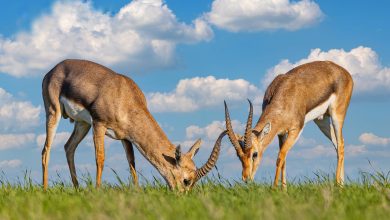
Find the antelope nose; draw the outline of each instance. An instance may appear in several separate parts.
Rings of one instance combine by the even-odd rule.
[[[248,182],[248,181],[251,177],[251,173],[249,169],[244,169],[242,173],[242,179],[244,182]]]

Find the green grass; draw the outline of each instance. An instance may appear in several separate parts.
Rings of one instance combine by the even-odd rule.
[[[191,192],[182,194],[170,191],[165,185],[155,181],[138,188],[128,184],[128,182],[118,179],[119,185],[106,184],[99,190],[94,189],[90,176],[84,179],[84,187],[76,190],[61,181],[54,182],[49,190],[45,192],[26,175],[24,179],[12,184],[5,180],[0,180],[0,219],[143,219],[297,219],[390,219],[390,178],[389,173],[379,173],[371,174],[363,173],[359,181],[347,183],[343,188],[337,187],[328,176],[321,174],[317,178],[290,184],[287,192],[272,189],[269,183],[257,183],[245,184],[231,183],[225,180],[206,180],[196,186]]]

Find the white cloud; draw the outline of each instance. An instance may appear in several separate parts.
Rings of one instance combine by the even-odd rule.
[[[71,132],[57,132],[54,138],[54,140],[52,146],[53,149],[59,148],[63,149],[64,146],[69,138],[71,134]],[[91,135],[86,135],[82,141],[79,145],[84,145],[88,147],[94,147],[93,136]],[[43,148],[45,142],[46,136],[46,134],[41,134],[36,137],[36,143],[38,147],[39,148]],[[113,145],[116,143],[120,143],[120,141],[110,138],[106,135],[104,139],[105,143],[105,148],[108,149]]]
[[[77,1],[59,1],[54,4],[50,13],[41,16],[32,23],[31,31],[18,33],[12,38],[0,38],[0,71],[19,77],[46,73],[51,67],[64,58],[81,58],[95,61],[110,66],[114,66],[120,69],[128,67],[133,71],[150,68],[171,66],[175,61],[175,46],[179,43],[193,43],[206,40],[210,40],[213,36],[213,32],[206,22],[201,19],[195,19],[191,25],[179,22],[173,13],[162,0],[135,0],[122,7],[118,13],[113,15],[99,11],[93,8],[91,2]]]
[[[0,168],[4,169],[5,168],[15,168],[20,167],[20,166],[22,163],[22,161],[17,159],[12,159],[14,160],[5,160],[0,162]]]
[[[302,135],[301,135],[298,140],[296,144],[296,145],[304,147],[312,147],[318,144],[316,140],[312,138],[307,138]]]
[[[31,133],[26,133],[28,134],[0,134],[0,150],[14,149],[19,148],[25,147],[27,144],[31,144],[34,142],[35,138],[35,134]]]
[[[267,86],[275,77],[276,75],[283,74],[297,66],[309,62],[319,60],[330,60],[340,65],[350,72],[354,80],[354,92],[358,93],[369,92],[390,92],[390,68],[388,67],[382,66],[376,52],[370,48],[361,46],[348,51],[341,49],[332,49],[328,51],[321,51],[321,49],[313,49],[307,57],[293,63],[286,59],[281,61],[281,62],[267,71],[267,74],[263,82]]]
[[[216,140],[220,134],[226,127],[224,121],[214,121],[202,127],[195,125],[191,125],[186,128],[186,139],[183,141],[179,141],[173,142],[177,145],[179,144],[187,149],[193,145],[197,139],[201,138],[202,142],[202,149],[211,149],[214,145]],[[243,124],[236,120],[232,120],[232,125],[235,132],[242,134],[245,128],[245,124]],[[232,155],[236,154],[233,147],[230,147],[229,143],[227,149],[222,152],[223,154]],[[225,136],[222,146],[224,143],[228,143],[228,140]],[[206,151],[202,151],[203,153]],[[198,159],[200,158],[195,158]]]
[[[251,98],[255,104],[261,103],[262,92],[254,85],[245,80],[241,79],[232,80],[228,79],[217,79],[213,76],[209,76],[207,77],[198,77],[180,80],[174,91],[166,93],[157,92],[148,94],[148,104],[151,110],[155,112],[188,112],[197,110],[201,108],[219,105],[222,105],[223,100],[234,101],[241,101],[247,98]]]
[[[385,146],[390,144],[390,138],[388,138],[380,137],[372,133],[364,133],[359,136],[359,141],[363,143],[363,144],[372,145],[378,145]]]
[[[71,134],[72,133],[66,132],[57,132],[55,136],[53,141],[52,148],[54,148],[63,147],[69,138]],[[46,134],[41,134],[36,137],[36,143],[39,148],[43,148],[44,144],[45,144]]]
[[[310,159],[320,158],[325,157],[335,157],[336,159],[336,152],[333,146],[334,145],[324,145],[320,144],[318,145],[310,148],[306,148],[302,149],[297,148],[292,154],[299,158]],[[346,157],[352,157],[360,155],[366,153],[367,151],[366,147],[363,145],[347,145],[346,144],[344,153]]]
[[[25,101],[19,101],[11,94],[4,90],[5,89],[0,88],[0,122],[1,126],[0,130],[6,131],[21,130],[35,126],[39,124],[39,115],[41,110],[41,106],[34,106],[31,102]]]
[[[323,14],[319,6],[314,2],[310,0],[295,1],[283,0],[215,0],[212,4],[212,10],[204,16],[211,23],[220,28],[235,32],[242,31],[255,31],[281,29],[291,30],[295,30],[312,25],[322,20]]]
[[[215,140],[222,131],[225,130],[226,126],[225,125],[225,121],[214,121],[204,127],[200,127],[195,125],[192,125],[186,128],[186,137],[191,139],[194,138],[204,137],[206,139],[211,140]],[[243,124],[236,120],[232,120],[232,126],[235,132],[238,133],[243,133],[245,128],[245,124]]]
[[[345,156],[349,157],[350,156],[356,156],[367,152],[366,146],[362,145],[348,145],[346,146],[345,147]]]
[[[318,145],[312,148],[308,148],[302,149],[291,154],[293,154],[297,156],[297,157],[307,159],[311,159],[321,157],[335,156],[336,154],[334,147],[330,146]]]

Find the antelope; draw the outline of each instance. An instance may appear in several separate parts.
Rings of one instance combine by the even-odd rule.
[[[348,106],[351,98],[353,87],[353,80],[350,74],[342,67],[330,61],[317,61],[301,65],[284,74],[278,75],[271,83],[268,87],[263,98],[262,113],[256,125],[252,129],[253,107],[249,99],[249,114],[246,125],[245,134],[242,136],[233,132],[230,118],[228,108],[225,101],[225,115],[227,134],[242,164],[242,181],[253,180],[254,176],[261,161],[264,152],[277,134],[279,143],[279,151],[276,163],[276,171],[273,186],[276,188],[279,184],[279,175],[281,175],[282,184],[282,188],[286,189],[287,185],[286,180],[286,155],[298,139],[306,123],[313,120],[325,136],[332,142],[337,153],[336,183],[341,186],[344,181],[344,142],[342,130]]]
[[[123,75],[117,73],[99,64],[84,60],[64,60],[58,64],[45,75],[42,84],[42,93],[46,114],[46,138],[42,154],[43,187],[46,191],[48,184],[48,166],[51,146],[61,117],[68,118],[75,123],[73,132],[64,147],[73,185],[78,188],[78,184],[74,161],[74,156],[76,148],[92,127],[97,171],[96,176],[96,187],[100,188],[105,156],[104,143],[105,135],[122,142],[134,182],[138,183],[135,167],[135,163],[133,143],[142,155],[155,167],[165,180],[171,189],[177,189],[181,191],[188,190],[202,177],[206,175],[214,166],[219,155],[221,140],[226,132],[222,132],[215,145],[208,160],[201,168],[197,169],[192,159],[199,149],[201,144],[201,140],[196,141],[187,153],[182,154],[180,145],[176,147],[170,142],[165,134],[148,110],[145,96],[133,80]]]

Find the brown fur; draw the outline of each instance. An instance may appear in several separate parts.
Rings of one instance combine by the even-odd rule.
[[[100,186],[104,160],[104,137],[108,129],[113,130],[117,139],[121,140],[125,150],[133,179],[137,184],[137,176],[135,171],[134,154],[132,143],[136,145],[138,149],[157,169],[167,182],[171,188],[183,189],[193,185],[196,179],[196,168],[192,158],[199,147],[200,142],[188,153],[182,156],[179,163],[171,159],[175,157],[175,146],[170,142],[165,134],[148,110],[145,97],[134,81],[103,66],[89,61],[81,60],[65,60],[54,67],[43,79],[42,89],[47,121],[47,138],[42,154],[43,182],[45,188],[47,188],[47,168],[49,160],[50,149],[57,125],[61,114],[68,118],[59,99],[61,95],[86,108],[92,117],[92,124],[97,168],[96,185]],[[75,122],[75,129],[65,148],[73,183],[78,185],[74,163],[74,152],[79,142],[84,138],[91,126],[83,121]],[[192,183],[188,186],[183,184],[184,179]]]
[[[304,126],[305,115],[313,109],[323,103],[333,94],[336,96],[335,101],[327,110],[322,118],[313,119],[321,130],[333,143],[337,151],[338,159],[338,164],[336,174],[336,180],[338,184],[343,184],[344,168],[344,141],[342,135],[342,129],[346,113],[352,93],[353,85],[353,81],[351,75],[343,68],[329,61],[317,61],[298,66],[285,74],[277,76],[268,87],[265,93],[262,106],[263,112],[253,130],[252,147],[248,149],[245,158],[239,158],[243,161],[243,179],[253,178],[261,159],[263,153],[277,134],[279,136],[280,150],[278,157],[274,185],[277,186],[280,172],[282,176],[282,186],[286,187],[285,170],[285,159],[287,154],[298,138]],[[272,128],[268,134],[262,135],[262,131],[266,124],[270,124]],[[253,152],[258,152],[258,158],[252,159]]]

